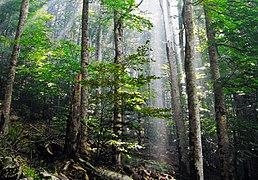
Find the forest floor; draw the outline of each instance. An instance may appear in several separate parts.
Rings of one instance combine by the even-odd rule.
[[[60,125],[56,124],[50,125],[45,122],[23,122],[19,120],[13,120],[10,125],[8,137],[0,137],[0,179],[59,179],[66,180],[70,179],[74,180],[79,179],[83,180],[94,179],[133,179],[137,180],[158,179],[173,179],[174,173],[173,168],[166,168],[167,166],[152,160],[146,160],[142,157],[137,159],[127,159],[124,165],[116,166],[107,163],[110,157],[108,155],[99,157],[96,156],[94,148],[89,148],[89,154],[87,158],[80,158],[76,160],[69,159],[65,159],[63,151],[65,136],[65,128],[60,128]]]

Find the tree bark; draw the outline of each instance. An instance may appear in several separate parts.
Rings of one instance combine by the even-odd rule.
[[[103,26],[102,22],[99,23],[98,32],[97,45],[96,56],[96,60],[100,63],[101,63],[103,58],[102,54],[103,44],[102,46],[103,40]],[[101,118],[102,112],[101,108],[103,103],[101,102],[103,101],[102,98],[98,104],[98,106],[95,111],[95,114],[99,116],[100,120]],[[99,13],[99,19],[102,19],[102,5],[100,5],[98,13]],[[101,93],[102,95],[102,88],[101,86],[96,89],[96,94],[100,95]]]
[[[83,155],[87,154],[87,131],[88,105],[88,91],[87,87],[80,85],[80,81],[87,78],[88,74],[88,65],[89,61],[88,48],[88,23],[89,1],[87,0],[83,0],[82,21],[82,25],[81,48],[81,74],[78,75],[77,80],[75,84],[71,109],[71,117],[67,121],[66,137],[65,148],[65,152],[66,156],[74,158],[79,155]]]
[[[98,37],[97,46],[96,59],[98,62],[102,62],[102,45],[103,41],[102,43],[103,37],[103,27],[102,22],[100,22],[98,30]],[[102,16],[102,8],[101,6],[99,11],[100,17],[99,17],[101,20]]]
[[[186,42],[185,47],[185,61],[186,83],[186,89],[188,98],[189,132],[190,157],[190,175],[191,179],[195,180],[204,180],[203,167],[202,144],[201,141],[201,131],[200,124],[199,107],[197,93],[196,77],[196,73],[194,63],[194,38],[192,10],[192,4],[191,0],[184,0],[184,10],[183,15],[185,31],[185,38]]]
[[[176,52],[173,48],[173,44],[170,37],[174,35],[172,30],[173,26],[172,22],[170,19],[171,17],[169,8],[170,4],[168,0],[166,0],[167,11],[167,15],[165,14],[163,5],[162,4],[162,0],[160,0],[160,3],[163,14],[163,17],[165,28],[166,45],[170,76],[169,75],[170,81],[171,102],[173,111],[173,119],[175,122],[176,126],[177,144],[179,160],[179,170],[180,174],[184,174],[187,176],[189,172],[188,169],[188,156],[186,140],[186,133],[185,128],[182,111],[180,97],[179,84],[178,77],[176,60],[175,55]],[[169,17],[168,23],[165,19],[166,15],[168,19]]]
[[[14,43],[8,72],[7,82],[5,90],[5,94],[3,104],[2,112],[1,116],[0,125],[1,132],[4,136],[8,134],[8,126],[10,119],[10,111],[11,107],[12,95],[13,88],[15,76],[17,63],[21,45],[20,43],[21,35],[22,35],[25,24],[26,19],[27,19],[29,4],[29,0],[23,0],[22,3],[20,10],[20,15]]]
[[[82,31],[81,50],[81,69],[82,79],[86,79],[88,76],[89,53],[88,50],[89,45],[88,34],[88,25],[89,5],[89,0],[83,0],[83,4],[82,21]],[[88,88],[84,86],[81,86],[81,103],[80,118],[81,122],[80,141],[80,153],[82,154],[86,153],[87,145],[87,131],[88,105]]]
[[[215,101],[215,105],[216,123],[217,127],[218,145],[219,150],[220,168],[220,173],[221,179],[226,180],[233,179],[233,176],[231,166],[231,161],[229,147],[230,146],[227,129],[227,121],[224,94],[222,90],[222,87],[219,81],[220,75],[218,63],[218,57],[219,59],[218,51],[217,47],[215,43],[215,35],[214,31],[212,27],[212,19],[211,15],[207,6],[204,6],[205,17],[206,27],[206,31],[208,42],[208,51],[210,62],[210,66],[213,83],[213,89]]]
[[[119,65],[121,63],[123,56],[123,29],[121,20],[119,16],[119,12],[115,10],[114,13],[114,38],[115,52],[115,56],[114,63]],[[120,108],[121,106],[121,101],[119,97],[119,87],[117,84],[114,88],[114,133],[116,137],[116,140],[119,141],[119,139],[122,133],[122,116]],[[115,151],[115,155],[113,158],[113,163],[116,164],[121,164],[121,153],[117,150],[118,148],[117,147],[113,147],[114,151]],[[115,74],[114,80],[117,81],[119,80],[119,76],[118,78]]]
[[[118,11],[115,11],[114,14],[114,36],[115,52],[115,56],[114,63],[119,64],[121,63],[123,54],[123,29],[121,19],[119,16],[119,15]]]
[[[82,77],[81,74],[77,76],[75,85],[74,87],[72,100],[71,107],[71,114],[69,118],[67,119],[66,136],[64,152],[66,157],[72,158],[76,158],[78,156],[79,152],[79,142],[80,124],[80,117],[81,97],[81,87],[80,82]]]
[[[5,62],[4,64],[5,56],[4,58],[5,54],[3,51],[0,56],[1,65],[0,66],[1,66],[0,69],[0,75],[1,73],[0,78],[0,87],[4,87],[5,82],[4,75],[4,66]],[[3,99],[2,95],[3,97],[3,91],[4,93],[3,88],[1,88],[0,91],[0,99]],[[0,103],[1,105],[1,100]]]
[[[96,57],[98,58],[96,58],[98,62],[102,62],[102,45],[103,41],[102,43],[103,37],[103,31],[102,24],[99,25],[98,37],[97,52]]]
[[[183,16],[182,12],[183,14],[182,9],[183,9],[182,6],[182,0],[179,0],[178,3],[178,15],[179,31],[179,39],[180,55],[181,62],[183,66],[184,69],[184,61],[185,57],[184,50],[184,34],[183,21],[182,16]]]

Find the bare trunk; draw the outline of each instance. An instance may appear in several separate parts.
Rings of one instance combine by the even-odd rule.
[[[86,79],[88,76],[88,72],[89,54],[88,49],[89,45],[88,34],[88,21],[89,5],[89,1],[87,0],[83,0],[83,4],[82,21],[82,28],[81,51],[81,69],[82,79]],[[80,153],[84,154],[86,152],[87,129],[87,124],[88,112],[87,114],[88,108],[88,91],[87,87],[83,86],[81,86],[81,104],[80,117],[81,123],[80,142]]]
[[[189,161],[188,160],[188,156],[186,140],[187,140],[186,135],[185,127],[182,113],[180,97],[178,82],[177,76],[176,65],[175,60],[173,56],[173,51],[171,45],[172,44],[168,42],[167,50],[168,52],[168,57],[170,73],[171,91],[171,102],[173,109],[173,118],[175,122],[176,126],[176,131],[178,147],[179,161],[179,171],[181,175],[185,174],[187,177],[188,171],[188,165]]]
[[[188,162],[189,164],[188,157],[186,139],[186,134],[184,122],[182,113],[180,97],[179,86],[177,68],[176,60],[175,55],[176,52],[173,48],[173,44],[171,41],[172,37],[170,36],[174,36],[173,31],[172,32],[173,25],[171,20],[170,9],[169,10],[170,3],[166,0],[167,11],[167,15],[165,14],[162,3],[162,0],[160,0],[160,4],[162,9],[165,28],[166,44],[167,51],[167,55],[169,66],[170,74],[169,79],[170,77],[170,82],[171,102],[173,110],[173,119],[175,122],[176,126],[177,144],[179,160],[179,171],[181,175],[184,174],[187,176],[188,172],[189,174],[188,167]],[[166,22],[165,17],[166,16],[167,16],[169,23]]]
[[[3,88],[5,83],[3,82],[5,81],[4,76],[4,62],[5,56],[4,58],[5,55],[3,51],[1,54],[0,61],[1,61],[0,70],[1,68],[0,72],[1,76],[0,74],[0,87],[2,87],[0,90],[0,99],[4,98],[2,97],[4,90],[3,92],[4,89]]]
[[[121,20],[117,11],[115,11],[114,14],[114,36],[115,52],[115,56],[114,63],[116,64],[120,64],[122,60],[123,52],[123,29],[122,25]],[[119,141],[119,139],[122,133],[122,117],[120,108],[121,106],[121,102],[118,92],[119,88],[117,84],[114,88],[114,133],[116,136],[116,140]],[[121,164],[121,154],[117,149],[119,148],[114,147],[115,152],[115,156],[113,158],[113,162],[116,164]],[[115,76],[115,81],[118,81],[119,77]]]
[[[99,25],[98,39],[97,50],[97,56],[96,57],[98,58],[96,58],[98,62],[102,62],[102,45],[103,41],[102,43],[103,36],[103,32],[102,25]]]
[[[96,59],[98,62],[102,62],[102,45],[103,41],[102,43],[103,37],[103,27],[102,22],[100,22],[98,32],[98,39],[97,46]],[[102,11],[101,8],[99,11],[100,17],[99,17],[101,20],[102,16]]]
[[[185,82],[184,76],[185,62],[184,63],[185,59],[184,44],[184,35],[183,18],[183,0],[179,0],[178,3],[178,13],[179,37],[179,41],[180,57],[178,61],[180,61],[181,62],[177,64],[179,65],[178,71],[179,75],[179,79],[180,87],[179,85],[180,91],[180,96],[182,108],[183,117],[186,118],[187,101],[186,94],[186,89],[184,88]]]
[[[217,47],[215,43],[215,34],[212,27],[212,18],[208,8],[204,7],[205,14],[206,28],[206,32],[208,40],[208,50],[210,62],[210,67],[212,76],[213,84],[213,89],[215,100],[215,105],[216,121],[217,127],[218,145],[219,151],[221,179],[226,180],[233,179],[231,167],[231,161],[229,149],[229,141],[227,129],[227,122],[224,93],[223,94],[222,87],[219,81],[220,75],[218,63],[218,59],[219,57]]]
[[[54,25],[53,24],[54,28],[58,31],[56,31],[53,33],[52,34],[52,38],[55,39],[58,37],[58,34],[60,30],[60,28],[58,24],[59,20],[60,22],[60,17],[59,19],[60,15],[59,16],[60,8],[61,3],[57,3],[57,7],[56,12],[54,18],[55,16]]]
[[[187,87],[186,87],[188,98],[189,123],[189,134],[190,156],[190,175],[191,179],[196,180],[204,180],[203,167],[202,145],[201,140],[201,131],[200,124],[199,109],[197,93],[196,76],[195,68],[194,63],[194,38],[193,25],[192,8],[192,4],[191,0],[184,0],[184,13],[183,19],[184,17],[185,37],[186,41],[185,50],[185,61],[186,83]]]
[[[82,27],[81,50],[81,69],[82,67],[81,74],[77,77],[77,81],[75,84],[72,103],[71,111],[72,111],[70,119],[68,119],[67,124],[65,148],[65,153],[67,157],[75,157],[79,155],[85,155],[87,152],[87,121],[88,115],[87,111],[88,107],[88,91],[87,87],[81,86],[80,81],[87,78],[88,74],[88,63],[89,59],[88,50],[88,22],[89,0],[83,0],[82,23]]]
[[[14,82],[16,70],[17,62],[20,50],[20,40],[25,24],[27,17],[29,5],[29,0],[23,0],[22,3],[20,11],[20,16],[18,25],[15,38],[13,49],[11,57],[10,62],[8,73],[7,82],[5,89],[5,94],[3,103],[3,107],[1,116],[0,125],[1,132],[4,136],[8,134],[8,126],[10,118],[10,113],[12,97],[12,94]]]
[[[185,57],[184,50],[184,34],[183,21],[182,16],[183,16],[182,12],[183,14],[182,9],[183,9],[182,6],[182,0],[179,0],[178,3],[178,15],[179,31],[179,39],[180,55],[181,62],[183,65],[183,69],[184,67],[184,61]]]
[[[103,40],[103,27],[102,22],[100,22],[98,30],[98,39],[97,44],[96,59],[98,62],[102,62],[102,52],[103,44],[102,46]],[[102,113],[101,109],[103,102],[102,104],[102,100],[100,100],[100,102],[98,104],[98,109],[97,107],[95,112],[97,116],[98,114],[100,117]],[[96,93],[96,94],[100,95],[102,93],[102,89],[101,86],[97,88]],[[101,19],[102,17],[102,11],[101,7],[102,9],[101,5],[100,8],[99,12],[100,16],[99,18]]]
[[[119,16],[119,14],[116,10],[114,13],[114,35],[115,51],[115,58],[114,62],[117,64],[120,64],[122,60],[123,52],[123,29],[121,20]]]

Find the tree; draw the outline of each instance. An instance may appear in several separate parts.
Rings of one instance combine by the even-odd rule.
[[[103,58],[102,54],[103,44],[103,22],[100,22],[98,27],[98,31],[97,44],[96,56],[96,60],[100,62],[102,61],[102,56]],[[100,15],[99,16],[100,19],[102,19],[102,7],[101,5],[99,10],[100,11],[98,11]]]
[[[186,89],[188,98],[189,132],[190,157],[190,175],[192,179],[204,179],[203,170],[202,144],[201,141],[201,131],[200,124],[199,109],[197,93],[196,82],[196,75],[194,62],[194,42],[193,21],[192,8],[192,4],[191,0],[184,0],[184,9],[183,16],[185,31],[185,37],[186,41],[185,48],[185,62],[186,84]]]
[[[82,71],[81,69],[82,79],[86,79],[88,76],[89,53],[88,50],[89,46],[88,33],[88,27],[89,7],[89,1],[87,0],[83,0],[83,4],[82,21],[82,31],[81,50],[81,65]],[[87,112],[88,110],[88,91],[87,87],[82,86],[81,89],[81,102],[80,119],[82,123],[81,126],[81,136],[80,147],[81,145],[80,153],[85,153],[86,151],[86,146],[87,128],[86,130],[88,114]]]
[[[134,1],[119,1],[115,2],[107,0],[102,1],[113,13],[114,27],[113,32],[114,30],[114,45],[115,51],[114,64],[120,67],[124,59],[124,51],[123,53],[124,46],[123,42],[124,36],[123,32],[125,27],[127,26],[131,28],[135,28],[140,30],[145,23],[147,28],[151,27],[149,21],[137,15],[130,13],[139,6],[142,2],[142,1],[138,4]],[[117,141],[121,141],[120,137],[122,133],[122,113],[121,108],[122,104],[120,92],[120,86],[118,82],[114,87],[114,110],[113,119],[114,117],[113,125],[114,135]],[[113,147],[114,155],[113,160],[114,164],[121,164],[121,152],[118,151],[119,147]],[[117,83],[120,78],[118,73],[114,75],[114,79]]]
[[[73,96],[73,100],[71,108],[72,114],[71,112],[71,117],[67,121],[67,129],[66,138],[65,153],[67,157],[72,157],[76,156],[80,154],[82,155],[87,153],[87,147],[86,143],[87,137],[87,130],[88,106],[88,88],[79,84],[81,80],[88,78],[88,67],[89,61],[88,46],[89,48],[88,41],[88,22],[89,4],[89,0],[83,0],[82,23],[82,29],[81,52],[81,71],[80,75],[78,75],[77,79],[77,83],[75,84]]]
[[[178,3],[177,7],[178,9],[178,15],[179,31],[179,39],[180,55],[180,59],[181,63],[185,64],[184,63],[185,56],[184,51],[184,36],[183,21],[182,17],[183,15],[182,8],[183,10],[182,5],[183,4],[182,0],[179,0]]]
[[[257,64],[258,44],[256,43],[257,35],[257,26],[253,26],[253,24],[257,24],[257,18],[255,18],[257,13],[257,3],[252,1],[222,1],[212,0],[203,2],[209,11],[209,15],[212,19],[212,29],[215,35],[215,42],[210,41],[210,46],[214,43],[217,47],[220,55],[218,63],[220,67],[220,74],[221,76],[217,82],[223,87],[223,91],[226,96],[227,108],[227,115],[229,131],[227,132],[233,132],[233,143],[234,153],[232,153],[234,156],[235,175],[241,179],[255,178],[255,173],[252,173],[251,167],[245,165],[255,160],[254,159],[256,153],[257,154],[253,147],[257,145],[257,133],[254,132],[257,126],[257,119],[255,113],[255,108],[257,100]]]
[[[182,176],[185,172],[187,177],[188,173],[188,162],[189,164],[188,157],[186,135],[185,127],[184,123],[183,114],[181,106],[180,95],[179,84],[176,59],[175,56],[175,52],[176,53],[173,47],[172,38],[174,35],[172,31],[173,25],[171,20],[170,9],[170,2],[167,0],[165,2],[165,7],[167,7],[167,14],[165,14],[165,11],[163,6],[163,2],[164,1],[160,0],[160,4],[162,9],[165,28],[166,45],[168,62],[169,66],[170,74],[169,76],[170,80],[171,104],[172,104],[173,119],[175,122],[176,126],[177,146],[178,150],[179,166],[179,171]],[[169,18],[168,20],[166,19]]]
[[[115,10],[114,13],[114,38],[115,52],[115,56],[114,63],[118,65],[121,63],[123,56],[123,26],[121,16],[117,10]],[[122,132],[122,123],[121,104],[121,100],[120,100],[118,95],[119,93],[119,87],[117,84],[114,88],[114,93],[115,97],[114,102],[114,133],[117,139],[118,138],[121,136]],[[121,164],[121,153],[117,152],[116,148],[114,148],[115,152],[116,152],[114,157],[113,162],[116,164]],[[117,80],[119,79],[118,75],[115,75],[115,80]]]
[[[10,111],[12,99],[13,88],[16,70],[17,62],[19,55],[21,45],[20,41],[23,31],[27,17],[29,5],[29,0],[23,0],[22,3],[20,10],[20,14],[19,21],[15,37],[12,54],[11,56],[8,74],[6,87],[1,116],[0,125],[1,132],[4,136],[8,134],[8,126],[10,118]]]
[[[222,90],[222,86],[220,80],[220,74],[218,62],[219,56],[217,46],[215,40],[215,34],[212,25],[212,19],[211,14],[208,7],[204,6],[205,17],[206,27],[206,33],[208,41],[208,51],[210,62],[210,66],[212,77],[213,85],[213,89],[215,101],[215,110],[217,130],[218,142],[220,165],[221,178],[226,180],[227,179],[233,179],[231,166],[231,162],[229,146],[230,146],[227,129],[227,121],[224,94]]]
[[[81,87],[80,83],[82,76],[81,78],[81,74],[76,78],[77,82],[76,82],[74,87],[71,105],[70,111],[71,111],[70,117],[67,119],[66,130],[66,135],[64,151],[66,157],[71,157],[76,158],[79,154],[79,145],[80,147],[79,140],[80,128],[81,124],[80,117],[81,97]]]

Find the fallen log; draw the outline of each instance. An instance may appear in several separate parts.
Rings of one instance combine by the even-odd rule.
[[[133,180],[132,178],[126,175],[125,175],[112,171],[100,168],[98,168],[96,169],[97,173],[97,177],[98,175],[101,179],[112,180]]]
[[[101,168],[95,167],[88,162],[87,162],[84,160],[80,158],[79,161],[83,164],[84,168],[90,170],[97,176],[101,179],[106,180],[133,180],[132,178],[126,175],[120,173],[105,169]]]

